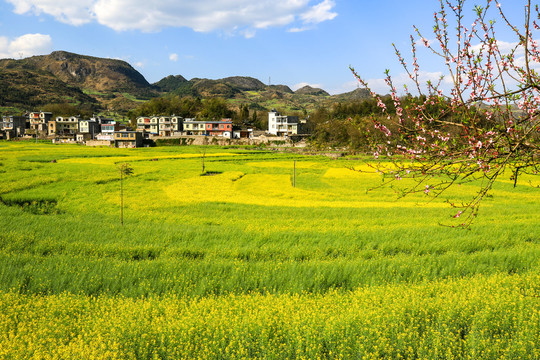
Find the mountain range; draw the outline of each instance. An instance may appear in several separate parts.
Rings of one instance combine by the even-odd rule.
[[[202,98],[223,97],[236,107],[247,103],[251,108],[268,109],[275,107],[291,110],[308,110],[326,102],[365,99],[371,97],[366,90],[358,89],[349,93],[331,96],[324,90],[307,86],[294,91],[285,85],[268,85],[252,77],[236,76],[213,80],[201,78],[187,79],[180,75],[170,75],[151,85],[136,69],[123,60],[93,57],[62,51],[56,51],[48,55],[35,56],[19,60],[7,59],[0,59],[0,109],[35,109],[48,104],[67,103],[96,110],[105,109],[124,112],[135,107],[141,102],[155,97],[168,95],[193,96]]]

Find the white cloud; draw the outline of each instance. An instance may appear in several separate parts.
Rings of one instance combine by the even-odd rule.
[[[326,90],[328,91],[331,95],[340,94],[352,91],[358,88],[359,86],[359,82],[355,79],[356,80],[349,81],[345,83],[343,83],[336,88]]]
[[[68,0],[6,0],[14,6],[14,13],[21,14],[31,13],[36,15],[47,14],[52,16],[57,20],[61,22],[77,26],[82,25],[91,21],[94,19],[93,6],[96,0],[78,0],[76,1]]]
[[[173,53],[169,55],[169,60],[175,62],[177,62],[179,57],[178,54],[174,53]]]
[[[392,76],[392,82],[399,95],[405,94],[405,90],[404,85],[406,85],[410,93],[417,94],[416,86],[407,73],[401,73],[395,76]],[[436,85],[443,74],[442,72],[433,72],[419,71],[418,75],[418,80],[422,91],[427,91],[427,87],[426,85],[427,81],[431,81],[433,85]],[[379,94],[389,94],[391,91],[390,87],[387,85],[384,78],[380,78],[376,79],[368,79],[367,82],[371,90]],[[451,84],[451,78],[449,81],[449,76],[445,76],[442,82],[441,86]]]
[[[514,58],[514,65],[525,69],[526,65],[525,48],[517,42],[509,42],[497,40],[497,45],[502,55],[508,55],[513,52]],[[540,63],[534,61],[533,57],[529,57],[529,68],[533,69],[537,71],[540,69]],[[482,46],[478,44],[472,47],[477,54]],[[539,42],[539,39],[534,39],[533,37],[532,41]]]
[[[520,53],[523,53],[524,51],[523,47],[519,46],[519,42],[509,42],[498,40],[496,40],[497,45],[499,50],[503,55],[508,54],[512,51],[516,49],[516,55]],[[482,44],[478,44],[471,46],[471,50],[473,50],[477,55],[482,48]],[[486,50],[483,51],[486,52]]]
[[[287,31],[290,32],[295,33],[299,32],[303,32],[306,31],[310,29],[309,27],[304,27],[300,28],[297,27],[293,28],[292,28]]]
[[[331,11],[334,6],[335,6],[335,2],[331,0],[324,0],[324,1],[314,6],[300,16],[305,23],[321,23],[321,22],[334,19],[337,15],[337,13]]]
[[[518,43],[519,42],[507,42],[499,40],[497,40],[497,44],[501,53],[506,54],[508,54],[517,47]],[[521,51],[524,52],[524,50],[521,46]]]
[[[241,34],[247,39],[253,38],[254,37],[256,33],[255,30],[251,29],[247,29],[242,31],[241,30]]]
[[[256,29],[264,29],[272,27],[280,27],[296,23],[305,24],[315,24],[333,19],[338,14],[331,11],[335,5],[334,0],[324,0],[318,3],[314,0],[200,0],[196,1],[186,0],[163,0],[155,2],[143,0],[8,0],[14,7],[16,14],[47,14],[62,22],[74,25],[80,25],[94,21],[118,31],[137,30],[148,32],[158,31],[168,27],[187,27],[199,32],[220,31],[230,34],[240,34],[246,37],[254,37]]]
[[[52,40],[49,35],[37,34],[26,34],[11,40],[6,37],[0,37],[0,58],[22,58],[37,55],[48,54],[52,49]]]
[[[324,87],[320,84],[313,84],[305,82],[303,82],[293,85],[292,89],[295,91],[303,87],[308,86],[312,87],[313,88],[320,88]]]
[[[9,45],[9,39],[6,37],[0,37],[0,58],[9,57],[7,54]]]

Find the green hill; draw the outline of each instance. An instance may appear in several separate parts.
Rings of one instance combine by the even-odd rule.
[[[68,104],[98,111],[106,109],[125,114],[142,102],[154,97],[176,95],[202,98],[225,98],[234,110],[246,105],[252,109],[267,110],[274,108],[289,112],[308,112],[322,106],[335,102],[366,99],[371,95],[363,90],[356,90],[350,93],[332,96],[322,89],[318,89],[307,86],[293,92],[287,85],[267,85],[255,78],[244,76],[235,76],[218,79],[195,78],[188,80],[181,75],[170,75],[153,84],[148,83],[144,76],[125,61],[81,55],[63,51],[56,51],[48,55],[35,56],[19,60],[7,59],[0,60],[0,109],[14,109],[25,110],[38,108],[48,104]]]
[[[130,108],[136,105],[136,99],[146,99],[160,95],[156,88],[149,84],[143,76],[125,61],[85,56],[62,51],[57,51],[47,55],[31,57],[19,60],[7,59],[0,60],[0,82],[1,106],[8,106],[21,108],[36,107],[56,103],[85,104],[97,108]]]
[[[52,103],[62,103],[85,104],[97,107],[98,103],[96,99],[86,94],[79,88],[68,84],[59,79],[49,72],[38,69],[12,67],[10,62],[0,62],[0,65],[6,65],[0,69],[0,107],[8,107],[25,109],[28,108],[37,108],[44,105]]]

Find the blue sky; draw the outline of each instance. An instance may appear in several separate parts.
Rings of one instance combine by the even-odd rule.
[[[384,70],[388,67],[397,79],[403,78],[402,70],[394,55],[393,42],[408,55],[413,24],[424,31],[426,38],[432,37],[433,13],[439,9],[438,1],[434,0],[210,0],[188,1],[184,0],[0,0],[0,58],[19,58],[62,50],[86,55],[121,59],[127,61],[153,83],[168,75],[181,75],[189,79],[196,77],[216,79],[231,76],[252,76],[266,83],[287,85],[295,89],[307,84],[324,89],[333,94],[354,90],[358,84],[347,67],[351,64],[365,79],[369,79],[375,91],[384,92],[382,81]],[[444,69],[429,57],[425,50],[420,49],[421,65],[427,77],[436,76]],[[502,6],[511,18],[522,20],[524,0],[501,0]],[[501,32],[502,41],[515,41],[504,28]],[[475,2],[468,2],[466,6],[471,10]]]

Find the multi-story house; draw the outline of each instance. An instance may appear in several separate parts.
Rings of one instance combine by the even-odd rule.
[[[159,128],[159,135],[162,136],[170,136],[172,133],[171,121],[171,117],[164,116],[160,116],[158,120]]]
[[[179,116],[173,115],[171,117],[171,126],[173,134],[173,135],[180,134],[183,130],[183,118]]]
[[[79,128],[79,123],[80,119],[75,116],[68,117],[64,117],[58,116],[60,117],[56,117],[55,121],[49,121],[48,132],[49,135],[70,136],[74,136],[78,132]]]
[[[56,135],[57,131],[56,122],[56,120],[50,120],[47,127],[47,135],[49,136]]]
[[[205,135],[206,131],[205,121],[198,121],[197,122],[195,118],[185,118],[183,124],[183,128],[184,132],[188,135]]]
[[[274,109],[268,113],[268,132],[273,135],[286,137],[284,136],[296,135],[301,133],[301,128],[298,116],[288,116],[282,115]]]
[[[152,130],[150,133],[154,135],[159,135],[159,120],[160,116],[152,116],[150,119],[152,125],[151,126]]]
[[[183,126],[184,132],[188,135],[196,135],[219,136],[224,137],[231,138],[232,132],[232,119],[223,119],[220,121],[197,121],[194,119],[184,119]]]
[[[31,112],[28,114],[29,124],[29,129],[33,131],[36,131],[38,128],[40,118],[39,116],[39,112]]]
[[[26,126],[26,117],[20,116],[4,116],[0,124],[0,131],[4,132],[6,138],[11,139],[9,138],[17,137],[21,136],[25,134]]]
[[[101,132],[101,126],[95,119],[93,120],[89,120],[81,119],[79,122],[79,133],[84,134],[89,134],[90,138],[92,138],[97,134]]]
[[[149,133],[153,135],[158,135],[159,133],[159,118],[154,116],[155,117],[138,117],[137,120],[137,130],[140,131],[144,131]]]
[[[124,148],[130,148],[141,147],[143,143],[143,136],[142,132],[136,131],[118,131],[114,133],[114,141],[115,147]]]
[[[172,115],[171,117],[163,116],[159,117],[158,121],[159,125],[159,136],[165,136],[178,135],[182,130],[182,124],[183,118],[178,116]]]
[[[101,125],[101,133],[106,134],[113,134],[114,132],[119,130],[119,125],[114,120],[106,119],[107,120],[102,120]]]
[[[48,124],[50,120],[51,122],[52,117],[52,113],[48,112],[30,112],[28,116],[29,116],[29,129],[33,131],[34,134],[39,133],[47,133],[48,129]]]
[[[220,121],[206,121],[205,123],[206,131],[206,135],[213,136],[218,136],[222,137],[231,138],[232,132],[232,119],[223,119]]]
[[[101,133],[95,137],[99,140],[114,141],[115,138],[114,133],[120,130],[121,126],[115,120],[111,119],[103,118],[99,117],[95,117],[90,120],[96,120],[99,122],[101,129]]]

